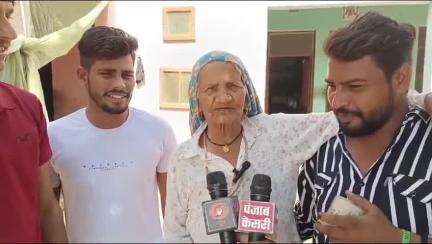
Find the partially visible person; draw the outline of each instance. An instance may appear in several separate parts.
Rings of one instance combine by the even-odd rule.
[[[60,207],[53,194],[49,179],[49,162],[52,155],[47,134],[46,123],[41,104],[34,95],[4,83],[0,83],[0,164],[0,197],[0,243],[43,242],[67,242],[66,234]],[[14,8],[14,1],[0,1],[0,71],[4,68],[9,46],[12,40],[16,38],[16,34],[10,22]]]
[[[431,116],[421,108],[409,105],[406,95],[410,86],[412,67],[412,49],[415,37],[415,29],[412,25],[399,23],[376,12],[367,12],[348,25],[332,33],[326,41],[324,49],[328,57],[328,97],[330,105],[338,120],[340,132],[321,146],[317,153],[302,165],[298,180],[298,200],[295,210],[299,231],[303,240],[312,237],[318,243],[339,242],[381,242],[390,243],[431,242],[432,226],[432,130]],[[333,201],[338,196],[347,197],[365,213],[360,216],[345,216],[327,213]]]
[[[135,83],[134,68],[135,53],[138,47],[137,39],[119,29],[110,27],[100,26],[92,28],[85,32],[78,45],[81,65],[77,72],[78,78],[86,87],[89,97],[88,106],[49,124],[49,135],[53,150],[53,182],[57,192],[61,189],[64,197],[66,220],[68,236],[71,242],[159,242],[163,239],[159,213],[158,189],[160,194],[162,210],[164,209],[168,160],[176,146],[176,141],[171,127],[164,121],[148,113],[129,106]]]
[[[56,58],[67,54],[77,43],[80,39],[83,33],[92,26],[97,18],[107,5],[107,1],[100,1],[89,13],[77,20],[69,26],[39,38],[29,37],[18,35],[16,39],[12,41],[7,53],[8,53],[4,69],[0,71],[0,81],[13,85],[36,95],[42,104],[47,119],[43,90],[38,70]]]

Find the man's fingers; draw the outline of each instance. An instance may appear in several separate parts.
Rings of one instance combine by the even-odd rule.
[[[375,206],[366,199],[358,195],[352,193],[348,191],[346,191],[347,198],[354,204],[359,207],[364,211],[367,213],[368,212]]]
[[[345,228],[353,228],[357,225],[358,219],[357,217],[348,215],[338,215],[326,213],[322,213],[319,220],[324,222],[330,225]]]
[[[346,232],[346,230],[336,226],[332,226],[324,224],[318,223],[320,222],[316,222],[316,227],[319,232],[324,234],[327,235],[330,239],[331,240],[343,240]]]

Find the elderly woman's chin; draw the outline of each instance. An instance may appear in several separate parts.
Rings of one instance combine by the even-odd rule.
[[[242,116],[237,114],[231,113],[215,113],[209,118],[208,122],[215,124],[232,124],[241,123],[242,121]]]

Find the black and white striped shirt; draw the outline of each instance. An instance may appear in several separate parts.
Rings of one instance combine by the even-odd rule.
[[[322,145],[318,152],[301,166],[298,181],[298,198],[294,210],[301,239],[307,239],[313,236],[315,242],[329,242],[328,238],[314,230],[314,224],[319,213],[327,211],[333,199],[337,196],[346,197],[344,192],[348,190],[364,197],[380,208],[396,227],[422,235],[432,235],[432,135],[431,131],[432,127],[430,116],[423,110],[414,108],[407,113],[401,126],[388,148],[364,177],[351,157],[345,145],[345,136],[341,133]]]

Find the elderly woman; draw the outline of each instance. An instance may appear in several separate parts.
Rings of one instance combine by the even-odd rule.
[[[258,173],[270,175],[272,183],[271,201],[276,203],[278,214],[274,234],[267,237],[273,242],[300,242],[292,212],[296,194],[297,175],[299,164],[311,157],[323,143],[336,134],[338,130],[338,123],[332,113],[312,114],[263,114],[255,91],[249,76],[242,63],[236,56],[220,51],[213,51],[200,58],[193,68],[189,91],[190,99],[190,125],[192,138],[180,145],[173,157],[168,174],[166,213],[164,222],[166,240],[174,242],[220,242],[218,234],[206,235],[201,203],[211,199],[206,186],[206,176],[209,172],[222,171],[226,175],[230,195],[243,199],[250,199],[250,186],[253,176]],[[249,161],[251,166],[235,184],[233,181],[235,168],[239,171],[244,161]]]

